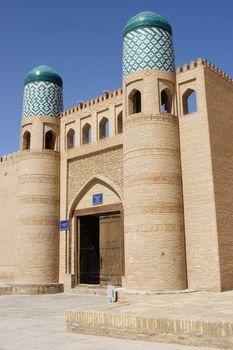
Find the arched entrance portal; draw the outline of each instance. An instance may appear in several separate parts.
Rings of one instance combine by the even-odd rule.
[[[121,199],[117,191],[102,179],[96,178],[86,184],[77,199],[73,214],[75,218],[76,232],[74,239],[75,252],[74,267],[76,284],[97,284],[104,285],[108,284],[117,285],[122,285],[122,276],[124,273],[124,248],[123,225],[123,211]]]

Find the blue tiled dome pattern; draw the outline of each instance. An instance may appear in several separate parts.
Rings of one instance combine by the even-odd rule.
[[[26,84],[24,88],[23,115],[24,118],[32,116],[45,116],[58,117],[63,110],[63,100],[62,87],[55,84],[51,82],[43,81],[37,81],[30,83]]]
[[[162,70],[174,73],[175,69],[174,54],[173,49],[172,38],[172,34],[160,28],[152,27],[143,27],[131,31],[124,36],[123,47],[123,76],[130,74],[137,71],[153,69],[158,70]]]

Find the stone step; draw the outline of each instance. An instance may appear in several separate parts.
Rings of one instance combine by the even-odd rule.
[[[23,284],[9,283],[5,284],[1,283],[0,286],[0,295],[11,295],[9,294],[18,295],[33,295],[46,294],[63,293],[64,291],[64,285],[61,283],[41,284]]]
[[[0,285],[0,295],[11,295],[12,293],[12,286],[6,286],[8,285],[3,286],[5,285]]]
[[[105,286],[95,285],[79,284],[74,288],[70,291],[74,294],[81,295],[92,295],[103,296],[107,296],[107,289]]]

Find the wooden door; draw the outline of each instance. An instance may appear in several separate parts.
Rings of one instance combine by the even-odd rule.
[[[100,230],[100,284],[104,285],[109,284],[117,286],[118,285],[120,286],[122,282],[123,266],[123,260],[124,256],[123,251],[123,228],[121,214],[119,213],[112,213],[108,214],[99,216]]]
[[[80,284],[100,284],[100,266],[99,243],[99,221],[98,217],[94,216],[85,216],[80,219],[80,264],[79,262],[80,270]]]

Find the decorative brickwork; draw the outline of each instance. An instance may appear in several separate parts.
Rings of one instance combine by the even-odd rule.
[[[112,150],[105,150],[99,153],[88,156],[82,157],[69,161],[68,166],[68,207],[70,207],[74,199],[80,191],[85,183],[90,180],[95,176],[103,176],[108,179],[121,189],[122,189],[123,176],[122,167],[122,147],[120,144],[118,147]]]

